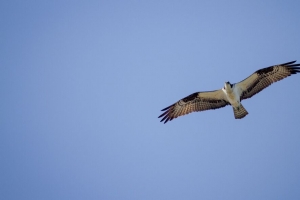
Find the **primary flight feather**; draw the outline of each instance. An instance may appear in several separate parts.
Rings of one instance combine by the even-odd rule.
[[[234,115],[236,119],[240,119],[246,116],[248,113],[241,103],[242,100],[249,98],[261,91],[273,83],[283,79],[289,76],[300,72],[300,64],[294,64],[296,61],[286,63],[272,66],[258,70],[251,75],[247,78],[240,82],[233,84],[226,82],[223,88],[218,90],[205,92],[198,92],[194,93],[163,109],[164,113],[159,116],[159,118],[162,117],[161,122],[164,121],[164,123],[172,120],[177,117],[191,113],[191,112],[208,110],[221,108],[227,105],[231,105],[233,109]]]

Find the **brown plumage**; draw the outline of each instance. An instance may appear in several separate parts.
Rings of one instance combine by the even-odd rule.
[[[215,90],[217,91],[204,92],[200,92],[194,93],[180,100],[176,103],[170,106],[163,109],[164,113],[159,116],[160,117],[158,118],[163,117],[161,121],[165,123],[174,119],[180,116],[188,114],[192,112],[198,111],[202,111],[211,109],[215,109],[224,107],[227,105],[231,105],[225,100],[221,98],[224,98],[224,93],[220,90]]]
[[[228,99],[229,97],[225,91],[225,86],[224,89],[206,92],[198,92],[194,93],[163,109],[164,113],[159,116],[159,118],[162,117],[161,122],[163,121],[165,123],[174,119],[175,118],[197,111],[201,111],[221,108],[227,105],[231,105],[232,99]],[[273,83],[283,79],[289,76],[300,72],[300,64],[293,64],[297,61],[293,61],[287,63],[276,65],[258,70],[252,74],[252,75],[240,82],[235,84],[231,84],[231,89],[238,94],[238,102],[251,97],[264,89]],[[244,107],[240,103],[238,107],[233,107],[234,113],[236,119],[240,119],[246,116],[248,113]]]
[[[299,68],[300,64],[292,64],[296,62],[297,61],[293,61],[291,62],[285,63],[273,66],[272,66],[258,70],[250,76],[242,81],[236,84],[237,86],[242,88],[243,89],[243,93],[241,95],[241,100],[249,98],[261,91],[272,84],[273,83],[283,79],[293,74],[299,73],[300,72]]]

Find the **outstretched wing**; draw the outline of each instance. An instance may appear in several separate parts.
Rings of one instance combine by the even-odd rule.
[[[208,110],[211,109],[215,109],[224,107],[230,103],[226,101],[226,97],[222,90],[215,90],[217,91],[203,92],[197,92],[190,95],[180,100],[174,104],[170,106],[163,109],[164,113],[159,116],[158,118],[163,117],[161,121],[165,123],[172,120],[177,117],[191,113],[191,112]]]
[[[297,61],[293,61],[287,63],[276,65],[261,69],[257,71],[250,76],[244,80],[235,85],[241,89],[240,93],[241,97],[240,96],[241,100],[249,98],[261,91],[273,83],[283,79],[293,74],[299,73],[300,71],[300,64],[293,64]]]

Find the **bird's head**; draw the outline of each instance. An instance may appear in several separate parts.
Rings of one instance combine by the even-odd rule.
[[[227,90],[232,89],[233,85],[228,81],[229,82],[225,82],[224,89]]]

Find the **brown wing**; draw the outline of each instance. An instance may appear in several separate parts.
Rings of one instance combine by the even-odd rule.
[[[165,123],[172,120],[177,117],[191,113],[191,112],[208,110],[211,109],[215,109],[224,107],[229,104],[226,100],[226,98],[222,90],[215,90],[217,91],[204,92],[200,92],[194,93],[180,100],[174,104],[170,106],[163,109],[164,113],[159,116],[158,118],[163,117],[161,121]]]
[[[241,100],[249,98],[261,91],[273,83],[283,79],[293,74],[299,73],[300,71],[300,67],[296,67],[300,65],[300,64],[292,64],[296,62],[297,61],[293,61],[287,63],[276,65],[258,70],[250,76],[244,80],[236,84],[239,88],[241,88],[240,94],[241,96]]]

